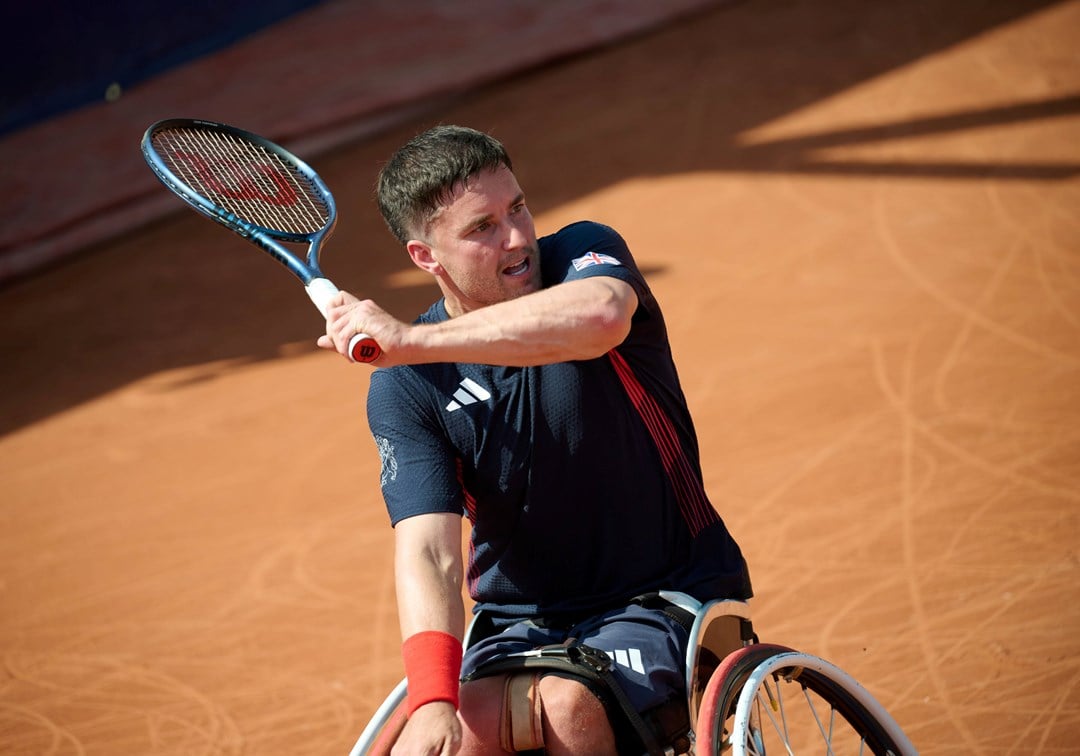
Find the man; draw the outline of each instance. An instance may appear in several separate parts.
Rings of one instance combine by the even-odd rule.
[[[503,753],[544,748],[547,753],[598,754],[655,750],[687,730],[683,663],[687,641],[686,616],[655,595],[659,590],[680,591],[700,599],[750,597],[745,561],[703,490],[696,437],[669,349],[662,313],[622,239],[610,228],[583,221],[540,239],[504,147],[490,136],[463,127],[439,126],[414,138],[393,156],[379,176],[378,198],[385,220],[416,266],[433,276],[443,296],[413,324],[402,323],[371,302],[342,293],[332,303],[321,346],[345,353],[352,334],[366,332],[383,347],[368,396],[368,420],[382,459],[381,487],[395,531],[395,573],[410,715],[395,754]],[[569,648],[570,668],[508,669],[500,660],[535,647]],[[472,643],[461,660],[464,623],[463,584],[486,620],[486,636]],[[619,659],[602,679],[574,673],[574,665],[596,658],[595,648]],[[467,566],[462,559],[461,514],[472,522]]]

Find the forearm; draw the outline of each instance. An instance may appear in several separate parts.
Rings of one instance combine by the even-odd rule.
[[[395,579],[401,636],[404,640],[419,632],[434,630],[450,634],[459,639],[464,636],[465,612],[462,591],[463,567],[460,550],[460,517],[449,515],[426,515],[401,521],[396,528]]]
[[[451,740],[461,737],[454,712],[457,706],[464,630],[464,607],[460,589],[463,573],[460,545],[460,516],[428,513],[398,523],[395,532],[396,547],[395,568],[399,615],[403,640],[402,655],[408,681],[407,710],[411,719],[418,711],[428,724],[422,729],[439,737],[443,727]]]
[[[617,279],[606,277],[596,277],[566,283],[515,299],[481,308],[437,324],[417,326],[409,332],[403,352],[404,362],[467,362],[514,366],[525,366],[598,357],[621,343],[629,332],[631,319],[637,304],[637,297],[630,285]]]

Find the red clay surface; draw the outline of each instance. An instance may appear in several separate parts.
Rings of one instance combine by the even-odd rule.
[[[924,754],[1068,754],[1080,743],[1080,277],[1080,4],[1041,2],[798,3],[781,1],[729,5],[642,38],[478,91],[431,115],[312,160],[336,194],[343,216],[323,258],[333,279],[409,318],[435,295],[381,226],[369,194],[379,163],[406,137],[435,120],[491,129],[509,145],[542,232],[583,216],[613,224],[625,234],[666,309],[685,390],[696,414],[708,490],[750,559],[756,589],[755,624],[763,639],[822,655],[853,673],[891,710]],[[0,292],[0,654],[0,752],[7,754],[344,754],[401,671],[390,559],[391,534],[377,489],[377,457],[362,416],[368,371],[315,350],[320,318],[290,276],[224,230],[186,211]]]

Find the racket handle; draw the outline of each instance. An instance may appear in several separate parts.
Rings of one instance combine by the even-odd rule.
[[[369,363],[375,360],[380,356],[382,352],[381,348],[373,338],[363,333],[357,333],[350,340],[348,353],[350,358],[353,362]]]
[[[363,333],[357,333],[350,340],[348,352],[349,357],[353,362],[370,363],[377,359],[382,353],[381,348],[373,338]],[[328,278],[313,278],[305,287],[310,298],[326,319],[329,300],[340,291]]]

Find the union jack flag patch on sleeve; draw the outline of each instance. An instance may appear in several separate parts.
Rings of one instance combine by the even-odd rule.
[[[617,266],[622,264],[617,259],[611,256],[590,251],[583,256],[572,260],[572,264],[575,270],[579,271],[590,266],[595,265],[611,264]]]

